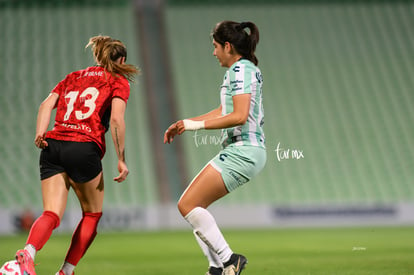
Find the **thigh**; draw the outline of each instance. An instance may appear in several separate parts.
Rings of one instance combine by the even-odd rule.
[[[104,187],[103,174],[101,171],[96,177],[91,180],[87,182],[81,183],[77,183],[73,181],[73,180],[69,178],[69,182],[78,198],[83,212],[90,212],[94,213],[98,212],[102,212],[103,203],[104,195]]]
[[[66,173],[60,173],[55,175],[41,181],[42,189],[43,206],[45,211],[51,211],[55,213],[62,219],[66,207],[67,199],[70,187]]]
[[[184,192],[180,199],[178,204],[181,214],[185,217],[194,207],[200,207],[207,208],[210,204],[224,196],[228,193],[220,173],[209,164],[202,169],[202,170],[193,180]]]

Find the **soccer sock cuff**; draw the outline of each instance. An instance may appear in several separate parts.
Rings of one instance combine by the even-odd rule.
[[[28,244],[24,247],[24,251],[25,249],[30,255],[33,261],[35,260],[36,252],[37,252],[34,246],[30,244]]]
[[[77,265],[79,261],[84,255],[97,234],[97,227],[100,219],[102,215],[102,212],[97,213],[83,212],[83,217],[79,223],[72,237],[72,241],[66,257],[65,261],[75,266]]]
[[[27,240],[26,245],[32,245],[36,251],[41,250],[44,245],[49,239],[54,229],[58,227],[60,223],[59,216],[55,213],[51,211],[44,211],[40,217],[36,220],[32,226]]]
[[[64,273],[66,275],[73,275],[73,272],[75,268],[75,266],[67,262],[66,262],[62,265],[61,269]]]
[[[213,216],[205,209],[201,207],[196,207],[185,216],[185,218],[192,226],[196,235],[212,250],[217,254],[221,262],[223,263],[228,261],[233,253],[221,232],[220,231]]]

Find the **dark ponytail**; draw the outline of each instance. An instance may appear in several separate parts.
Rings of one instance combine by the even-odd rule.
[[[211,35],[216,42],[223,46],[224,46],[225,42],[229,42],[237,52],[239,54],[244,58],[248,59],[256,65],[258,64],[258,60],[255,54],[256,46],[259,41],[259,31],[257,27],[254,23],[250,22],[242,22],[240,23],[232,21],[222,21],[217,24],[213,30]],[[249,32],[248,32],[244,29],[249,29]]]

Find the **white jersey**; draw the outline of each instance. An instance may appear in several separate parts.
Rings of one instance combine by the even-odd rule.
[[[222,116],[226,115],[233,112],[233,96],[243,94],[251,94],[250,108],[248,118],[245,124],[229,128],[222,129],[222,144],[224,148],[231,143],[235,143],[235,145],[247,145],[265,148],[265,138],[263,128],[264,120],[264,116],[262,92],[262,88],[263,80],[261,72],[252,62],[246,59],[241,59],[236,62],[226,71],[220,92],[221,96]]]

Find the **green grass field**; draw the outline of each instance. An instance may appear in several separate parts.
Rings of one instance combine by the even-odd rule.
[[[385,275],[414,274],[414,227],[365,227],[363,228],[334,228],[251,230],[222,230],[225,236],[235,252],[243,253],[248,257],[249,263],[242,275],[309,274]],[[131,274],[154,275],[204,275],[207,270],[207,263],[192,235],[191,229],[186,231],[136,232],[105,233],[99,234],[91,247],[76,269],[76,275],[88,274],[115,275]],[[38,275],[54,275],[60,265],[70,241],[70,235],[56,233],[36,257]],[[16,236],[0,236],[0,261],[4,262],[12,258],[15,252],[25,242],[26,234]]]

